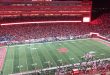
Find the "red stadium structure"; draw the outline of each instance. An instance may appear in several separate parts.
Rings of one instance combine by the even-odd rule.
[[[48,1],[44,0],[45,1],[39,0],[31,0],[33,1],[29,0],[0,0],[0,17],[4,18],[5,17],[13,17],[11,16],[15,17],[22,16],[20,17],[27,16],[43,16],[43,18],[40,17],[40,22],[41,20],[45,21],[44,17],[46,17],[47,21],[48,19],[50,20],[56,16],[57,17],[63,17],[63,19],[72,21],[77,22],[77,21],[84,22],[89,22],[91,21],[91,17],[92,1],[90,0],[83,0],[67,1],[54,1],[46,0]],[[71,17],[68,19],[67,16]],[[61,20],[62,20],[62,18],[58,19]]]

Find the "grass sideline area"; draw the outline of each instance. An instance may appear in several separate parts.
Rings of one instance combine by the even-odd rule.
[[[73,40],[61,41],[53,42],[39,43],[27,44],[17,45],[13,45],[6,47],[7,49],[7,54],[6,56],[4,65],[3,70],[3,75],[7,75],[11,74],[24,72],[36,70],[34,69],[42,69],[50,67],[56,67],[56,66],[72,64],[80,62],[81,58],[84,54],[93,51],[91,52],[95,52],[95,58],[98,59],[109,58],[110,56],[110,47],[102,43],[98,42],[94,40],[88,39],[79,39],[77,40]]]

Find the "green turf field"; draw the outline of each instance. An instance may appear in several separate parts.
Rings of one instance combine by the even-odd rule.
[[[70,64],[74,63],[78,63],[82,56],[86,53],[92,51],[94,51],[96,56],[94,57],[99,57],[95,59],[104,58],[109,58],[110,56],[110,47],[107,46],[99,42],[98,42],[88,39],[79,40],[81,39],[78,40],[74,40],[76,41],[72,40],[64,41],[54,42],[42,43],[38,43],[30,44],[14,45],[7,47],[7,53],[3,69],[3,75],[6,75],[14,73],[18,73],[22,72],[29,71],[36,69],[40,69],[50,67],[54,67],[60,65]],[[63,52],[59,52],[59,49],[63,49],[61,48],[67,49],[66,52],[62,53]],[[51,64],[48,64],[49,63]]]

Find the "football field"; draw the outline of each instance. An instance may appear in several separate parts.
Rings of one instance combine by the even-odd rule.
[[[55,67],[57,66],[71,64],[80,62],[82,56],[84,56],[84,54],[90,52],[94,52],[95,58],[95,59],[99,59],[108,58],[110,57],[110,47],[102,43],[98,42],[94,40],[88,39],[79,39],[77,40],[73,40],[61,41],[53,42],[39,43],[27,44],[15,45],[7,46],[6,49],[7,47],[7,52],[6,57],[4,63],[3,70],[2,68],[3,72],[3,75],[7,75],[16,73],[25,72],[31,71],[37,69],[42,69],[50,67]]]

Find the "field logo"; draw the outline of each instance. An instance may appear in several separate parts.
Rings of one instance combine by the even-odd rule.
[[[68,49],[66,48],[59,48],[58,51],[60,53],[67,53],[68,51]]]

